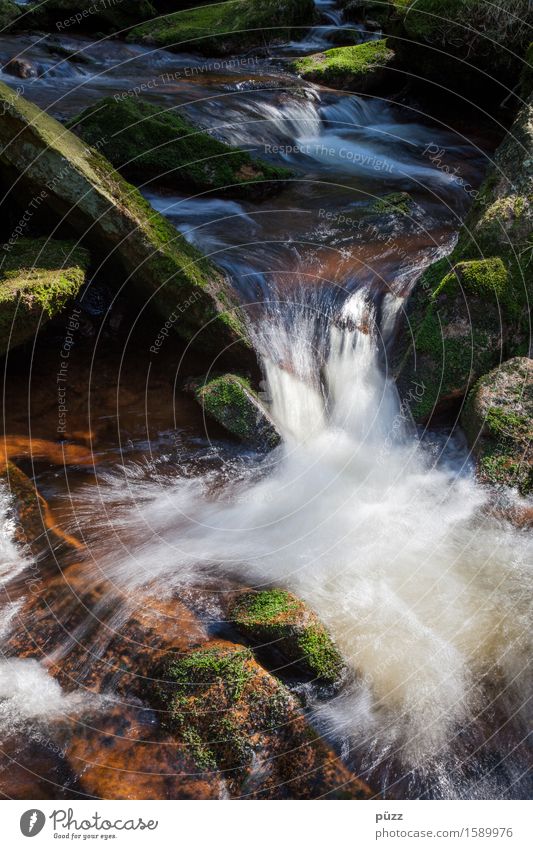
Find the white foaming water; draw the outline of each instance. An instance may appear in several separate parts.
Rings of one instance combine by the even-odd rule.
[[[305,599],[327,623],[349,665],[352,677],[339,696],[318,709],[318,715],[339,739],[370,750],[377,761],[387,753],[405,766],[436,772],[435,762],[457,755],[460,734],[491,699],[483,684],[484,676],[519,707],[525,700],[529,624],[527,599],[531,591],[531,573],[527,565],[524,536],[483,512],[488,496],[460,462],[437,458],[438,451],[424,448],[401,413],[393,385],[381,373],[372,306],[360,292],[345,305],[338,326],[310,310],[287,324],[290,307],[273,309],[270,322],[264,319],[255,344],[263,354],[273,412],[284,435],[284,445],[262,465],[213,492],[212,478],[183,480],[164,488],[135,481],[132,493],[141,502],[123,518],[129,533],[136,526],[140,539],[129,557],[102,561],[112,579],[127,585],[157,584],[169,589],[228,573],[256,586],[283,585]]]

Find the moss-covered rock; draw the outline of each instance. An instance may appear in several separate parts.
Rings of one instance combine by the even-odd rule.
[[[51,214],[66,222],[100,258],[106,261],[110,277],[126,279],[141,300],[147,303],[185,339],[194,338],[198,345],[216,351],[230,347],[231,351],[249,358],[250,348],[235,297],[225,275],[184,239],[167,220],[152,209],[135,188],[125,181],[96,149],[88,147],[74,134],[3,84],[0,84],[0,108],[4,111],[0,129],[0,168],[6,180],[16,181],[18,201],[28,203],[44,194],[44,202]],[[121,275],[115,273],[118,265]]]
[[[339,5],[343,8],[345,20],[365,21],[369,17],[382,24],[386,22],[391,13],[393,6],[391,0],[341,0]]]
[[[533,360],[526,357],[518,357],[507,361],[480,379],[470,393],[461,418],[469,443],[478,462],[478,473],[481,479],[492,484],[503,484],[516,488],[524,495],[531,493],[533,486]]]
[[[142,42],[180,51],[196,51],[213,55],[221,55],[255,47],[262,47],[275,40],[301,36],[305,33],[305,27],[312,24],[314,13],[314,0],[226,0],[226,2],[176,12],[135,28],[128,36],[128,40]]]
[[[168,723],[180,742],[186,742],[200,768],[207,771],[222,770],[231,795],[253,798],[316,798],[323,795],[340,798],[368,798],[373,794],[365,784],[351,775],[329,748],[309,726],[296,700],[285,686],[258,664],[249,650],[242,646],[221,641],[215,641],[169,663],[164,676],[167,682],[165,700],[168,707]]]
[[[139,99],[129,97],[124,99],[104,98],[70,121],[68,126],[92,146],[100,143],[99,150],[128,178],[139,181],[159,180],[165,184],[202,190],[224,190],[229,194],[240,196],[264,196],[281,189],[290,173],[287,169],[275,167],[260,161],[254,161],[247,152],[226,145],[192,124],[176,112],[155,107]]]
[[[255,643],[279,650],[287,659],[295,663],[316,679],[335,684],[342,678],[345,668],[342,658],[331,637],[314,612],[309,609],[305,603],[289,592],[279,589],[272,589],[259,592],[250,592],[239,598],[233,607],[230,615],[239,630]]]
[[[4,32],[10,28],[10,24],[12,24],[20,14],[20,8],[11,0],[0,0],[0,32]]]
[[[496,153],[494,165],[480,191],[451,255],[436,262],[424,273],[416,285],[402,320],[396,352],[396,365],[400,394],[409,404],[415,419],[423,421],[455,399],[461,399],[476,380],[506,358],[527,353],[529,342],[529,305],[533,296],[531,261],[533,246],[533,106],[531,99],[520,112],[510,132]]]
[[[27,7],[25,16],[22,20],[25,27],[39,28],[56,32],[91,32],[98,31],[113,32],[122,30],[157,17],[157,10],[149,0],[136,0],[130,3],[126,0],[80,4],[79,0],[36,0]]]
[[[0,355],[32,338],[47,321],[63,310],[71,299],[76,296],[85,281],[90,259],[89,252],[76,246],[74,242],[40,239],[17,239],[13,245],[7,244],[0,252]]]
[[[391,214],[398,215],[408,215],[412,212],[414,204],[413,200],[407,192],[400,191],[391,193],[377,199],[370,207],[370,213],[373,215],[387,215]]]
[[[472,86],[481,87],[490,85],[490,78],[513,85],[520,71],[524,52],[531,38],[531,12],[529,0],[501,0],[497,4],[479,0],[392,0],[396,14],[401,23],[402,29],[396,43],[399,63],[415,73],[456,86],[457,91],[463,92]],[[485,74],[476,74],[470,66],[482,70]]]
[[[248,381],[241,376],[234,374],[225,374],[206,381],[200,380],[191,382],[188,387],[194,390],[196,399],[201,405],[206,414],[218,422],[232,434],[246,443],[268,450],[279,444],[280,436],[272,419]]]
[[[386,38],[352,46],[340,47],[297,59],[291,65],[292,70],[308,80],[337,88],[364,92],[375,91],[381,86],[386,78],[387,69],[394,59],[394,52],[388,47]]]

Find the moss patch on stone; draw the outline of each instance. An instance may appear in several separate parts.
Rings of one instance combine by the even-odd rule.
[[[166,668],[163,700],[167,707],[167,724],[179,742],[186,744],[201,770],[221,770],[230,795],[254,798],[314,798],[324,794],[349,798],[368,798],[371,794],[369,788],[349,773],[333,753],[308,724],[296,699],[283,684],[258,664],[249,649],[240,645],[217,640],[170,662]]]
[[[341,656],[327,631],[316,615],[299,599],[287,591],[279,589],[274,589],[255,593],[249,593],[238,599],[230,615],[239,629],[256,643],[271,644],[290,660],[295,662],[315,678],[332,683],[338,682],[342,676],[345,667]]]
[[[11,176],[16,177],[19,196],[29,200],[46,189],[46,204],[52,215],[65,219],[97,256],[120,267],[143,302],[152,305],[164,321],[175,315],[170,326],[187,340],[193,338],[205,349],[217,351],[230,346],[233,353],[249,358],[251,349],[235,296],[226,276],[192,246],[164,217],[157,213],[135,188],[125,181],[102,154],[85,144],[71,132],[0,82],[0,106],[4,111],[0,129],[0,163]]]
[[[206,414],[217,421],[231,433],[243,441],[261,448],[271,449],[280,443],[280,436],[272,420],[248,381],[241,376],[234,374],[226,374],[213,378],[206,382],[202,380],[198,381],[195,390],[195,396]]]
[[[9,250],[0,250],[0,354],[32,338],[49,319],[61,312],[72,298],[76,296],[86,279],[86,274],[90,261],[89,253],[72,242],[42,239],[18,239]]]
[[[478,473],[482,480],[492,484],[515,487],[524,495],[529,495],[533,489],[533,458],[532,453],[533,431],[533,359],[522,357],[509,360],[481,378],[476,384],[469,395],[461,420],[469,442],[478,461]]]
[[[0,0],[0,31],[4,31],[8,30],[10,26],[20,15],[20,8],[10,0]]]
[[[129,35],[128,40],[139,41],[181,51],[195,51],[216,55],[239,52],[246,48],[264,45],[271,41],[304,35],[306,25],[312,24],[314,13],[314,0],[227,0],[223,2],[180,11],[161,17],[157,20],[135,28]]]
[[[385,70],[392,62],[394,58],[394,52],[388,47],[386,39],[380,39],[353,46],[339,47],[298,59],[292,63],[291,69],[304,78],[319,83],[339,88],[356,89],[363,91],[368,91],[382,83]]]
[[[149,0],[142,0],[114,2],[97,2],[84,6],[77,0],[36,0],[25,9],[24,27],[29,28],[41,28],[61,33],[63,31],[70,33],[73,27],[77,32],[91,32],[98,31],[113,32],[122,30],[157,17],[157,10]]]
[[[409,215],[413,207],[413,200],[407,192],[400,191],[388,194],[376,200],[370,208],[370,212],[377,215],[388,214],[394,214]]]
[[[280,190],[291,173],[288,169],[278,168],[252,158],[247,152],[224,144],[185,119],[177,112],[156,107],[136,98],[130,97],[117,101],[113,98],[106,98],[91,106],[66,125],[90,145],[99,146],[99,150],[127,177],[145,182],[154,179],[169,185],[184,186],[199,190],[223,190],[237,196],[261,196]]]

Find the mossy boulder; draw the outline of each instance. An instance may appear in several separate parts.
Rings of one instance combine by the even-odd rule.
[[[129,34],[128,39],[180,51],[192,51],[215,55],[240,52],[253,47],[263,47],[270,42],[304,35],[306,27],[312,25],[314,14],[314,0],[226,0],[226,2],[179,11],[137,27]]]
[[[371,215],[409,215],[413,210],[414,202],[410,195],[406,192],[401,191],[387,194],[379,198],[373,202],[369,210]]]
[[[106,98],[93,105],[69,122],[68,126],[89,145],[100,145],[99,150],[129,179],[145,182],[156,179],[167,185],[190,188],[201,191],[214,190],[237,196],[265,196],[281,189],[291,172],[254,159],[246,152],[226,145],[192,124],[175,111],[153,106],[136,98],[127,97],[122,99]]]
[[[0,0],[0,32],[8,30],[10,26],[20,15],[20,7],[10,0]]]
[[[388,68],[394,60],[394,52],[388,47],[386,38],[352,46],[338,47],[298,59],[292,63],[291,69],[305,79],[336,88],[351,90],[365,93],[376,90],[381,87],[386,79]]]
[[[24,10],[26,14],[23,20],[25,28],[38,28],[71,35],[77,32],[93,32],[97,31],[114,32],[129,28],[137,24],[157,17],[157,10],[149,0],[136,0],[132,3],[125,0],[110,0],[110,2],[100,2],[84,5],[77,0],[35,0]]]
[[[531,99],[521,110],[512,128],[495,155],[495,161],[460,232],[458,243],[449,257],[441,259],[428,268],[417,283],[402,317],[395,355],[395,365],[400,393],[416,420],[425,421],[452,402],[463,397],[476,380],[504,359],[527,353],[529,344],[529,305],[533,296],[531,261],[533,246],[533,106]]]
[[[483,481],[515,487],[524,495],[530,494],[533,489],[533,360],[527,357],[518,357],[509,360],[482,377],[470,392],[461,420],[473,453],[478,462],[478,474]]]
[[[164,698],[168,711],[168,725],[179,741],[187,744],[198,766],[205,771],[223,771],[231,797],[266,798],[368,798],[372,795],[370,789],[347,770],[333,752],[309,726],[297,701],[286,687],[257,663],[249,649],[239,645],[222,641],[214,641],[168,664],[165,673]]]
[[[289,660],[296,664],[315,679],[330,683],[337,683],[342,679],[345,669],[343,660],[331,637],[314,612],[309,609],[305,603],[292,594],[282,589],[272,589],[259,592],[251,592],[239,597],[232,609],[230,616],[239,630],[254,643],[278,650]]]
[[[197,380],[189,384],[189,388],[193,390],[197,401],[202,407],[206,415],[214,419],[232,434],[242,441],[265,450],[270,450],[279,444],[280,436],[272,419],[255,391],[244,377],[234,374],[225,374],[208,380]]]
[[[488,89],[494,83],[514,84],[522,65],[521,57],[531,39],[531,10],[529,0],[501,0],[496,4],[481,0],[392,0],[396,15],[401,25],[400,36],[395,42],[399,63],[412,72],[452,85],[461,93],[472,87]]]
[[[56,240],[21,238],[5,246],[0,252],[0,355],[33,338],[40,328],[65,308],[70,300],[75,297],[86,280],[86,274],[90,261],[89,253],[72,242]]]
[[[30,204],[36,197],[42,198],[50,215],[69,225],[102,261],[111,279],[124,280],[137,298],[154,310],[184,338],[212,351],[226,350],[249,359],[251,349],[233,291],[225,275],[186,241],[165,218],[158,214],[142,197],[139,192],[119,175],[105,157],[41,110],[0,83],[0,108],[4,110],[0,129],[0,171],[5,181],[16,185],[18,202]]]

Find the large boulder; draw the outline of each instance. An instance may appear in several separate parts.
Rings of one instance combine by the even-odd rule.
[[[247,152],[226,145],[188,121],[175,111],[153,106],[136,98],[105,98],[91,106],[69,122],[68,126],[90,145],[100,144],[99,150],[129,179],[144,183],[155,179],[167,185],[175,185],[200,191],[216,190],[237,196],[264,196],[280,190],[291,173],[286,169],[276,167],[252,158]]]
[[[509,360],[481,378],[471,391],[464,409],[461,420],[474,455],[478,462],[478,474],[483,481],[515,487],[524,495],[531,493],[533,486],[533,360],[525,356]]]
[[[76,136],[38,108],[13,92],[8,86],[0,83],[0,108],[4,110],[0,128],[0,174],[16,188],[18,201],[29,203],[40,197],[49,211],[72,228],[105,264],[105,268],[111,278],[116,278],[117,267],[141,300],[149,305],[185,339],[193,339],[207,350],[220,350],[229,346],[232,352],[249,358],[250,347],[234,295],[226,276],[192,246],[125,181],[96,149],[88,147]]]
[[[193,381],[188,384],[188,388],[194,392],[196,399],[207,415],[215,420],[233,435],[244,442],[265,450],[275,448],[280,443],[280,436],[276,426],[258,395],[252,388],[248,380],[236,374],[225,374],[209,379]]]
[[[33,337],[47,321],[62,311],[71,299],[76,296],[85,281],[90,259],[89,253],[72,242],[58,240],[14,238],[11,245],[9,241],[0,252],[0,355]]]
[[[227,0],[227,2],[203,6],[167,15],[135,28],[129,35],[128,39],[180,51],[195,51],[212,55],[221,55],[239,52],[254,47],[264,47],[269,41],[301,36],[305,33],[305,27],[312,24],[315,9],[313,0]]]
[[[433,413],[462,398],[477,379],[504,359],[529,353],[529,304],[533,295],[531,264],[533,221],[533,98],[529,98],[495,156],[495,162],[476,197],[473,207],[459,235],[458,243],[450,256],[434,263],[417,282],[402,318],[395,356],[395,365],[401,397],[408,401],[413,416],[420,421],[428,420]]]
[[[395,54],[388,46],[385,38],[352,46],[338,47],[295,60],[291,65],[291,69],[307,80],[336,88],[366,93],[375,91],[382,87],[387,75],[387,68],[393,62]]]
[[[269,649],[273,648],[281,653],[315,679],[330,683],[337,683],[342,679],[345,668],[341,655],[327,631],[314,612],[310,610],[304,602],[285,590],[273,589],[259,592],[249,592],[238,598],[231,611],[230,616],[235,625],[244,635],[255,643]]]
[[[250,650],[240,645],[216,640],[168,664],[164,677],[164,697],[168,710],[168,724],[179,740],[187,743],[197,764],[206,771],[223,770],[231,797],[264,798],[370,798],[373,794],[365,784],[350,773],[334,753],[309,725],[296,699],[285,686],[256,662]]]
[[[530,0],[499,0],[498,4],[484,0],[392,0],[398,24],[391,29],[398,37],[395,42],[400,64],[415,74],[440,82],[461,94],[469,89],[476,89],[482,94],[498,84],[514,86],[523,63],[522,58],[531,39],[532,14]]]

